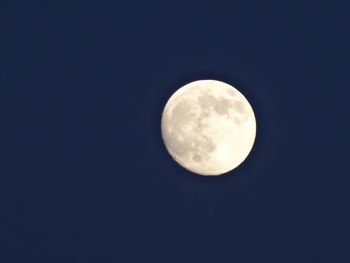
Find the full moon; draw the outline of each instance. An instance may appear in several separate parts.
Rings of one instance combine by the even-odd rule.
[[[190,83],[180,88],[171,96],[166,105],[162,114],[161,125],[162,137],[167,150],[173,159],[184,168],[194,173],[206,176],[214,176],[223,174],[232,170],[241,164],[247,157],[253,146],[256,134],[256,122],[254,112],[248,101],[237,89],[230,85],[220,81],[214,80],[199,80]]]

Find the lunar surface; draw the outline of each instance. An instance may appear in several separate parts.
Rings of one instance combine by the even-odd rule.
[[[256,123],[253,110],[246,98],[235,88],[223,82],[214,80],[198,80],[190,83],[180,88],[171,96],[166,105],[162,114],[161,127],[162,136],[166,147],[169,153],[176,162],[188,170],[201,175],[221,175],[237,167],[245,160],[252,148],[254,143],[256,132]]]

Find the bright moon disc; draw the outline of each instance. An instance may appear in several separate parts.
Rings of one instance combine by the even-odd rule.
[[[190,83],[180,88],[171,96],[166,105],[162,115],[161,126],[162,136],[166,147],[169,153],[175,161],[188,170],[198,174],[210,176],[223,174],[239,166],[247,157],[253,146],[256,134],[256,122],[253,110],[246,98],[235,88],[223,82],[214,80],[198,80]]]

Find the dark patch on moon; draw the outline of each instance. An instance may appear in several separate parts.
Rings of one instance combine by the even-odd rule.
[[[209,112],[211,111],[207,109],[209,108],[213,108],[215,112],[221,115],[228,115],[229,113],[229,109],[233,107],[233,105],[231,101],[227,99],[223,98],[217,98],[214,96],[209,94],[207,95],[202,95],[198,97],[198,102],[201,107],[203,111]]]
[[[236,110],[241,113],[244,112],[244,107],[242,103],[243,102],[237,101],[235,101],[234,104],[235,111]]]
[[[201,162],[202,160],[202,156],[198,154],[194,154],[193,159],[195,162]]]
[[[223,115],[228,115],[229,113],[229,109],[232,108],[232,102],[226,99],[221,99],[214,105],[214,109],[218,114]]]
[[[241,122],[241,120],[236,116],[233,117],[235,123],[238,124],[242,123]]]
[[[172,116],[169,121],[170,129],[177,131],[186,125],[186,124],[190,123],[191,119],[194,118],[195,114],[191,112],[192,106],[193,108],[192,103],[188,100],[181,100],[183,101],[179,101],[177,105],[173,108],[172,112]]]
[[[236,95],[235,91],[233,89],[231,90],[226,91],[226,95],[227,94],[232,97],[235,97]]]
[[[215,97],[209,94],[205,95],[203,95],[199,96],[197,100],[198,100],[199,105],[203,108],[208,108],[214,104],[216,103],[216,101]]]

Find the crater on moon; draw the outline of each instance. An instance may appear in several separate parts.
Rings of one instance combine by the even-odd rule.
[[[242,94],[231,86],[225,83],[213,80],[204,80],[200,81],[196,81],[184,86],[174,93],[167,103],[163,112],[161,125],[162,129],[162,136],[167,149],[170,154],[180,165],[193,172],[203,175],[218,175],[233,169],[241,163],[246,157],[250,151],[253,145],[255,137],[255,119],[253,111],[248,102]]]

